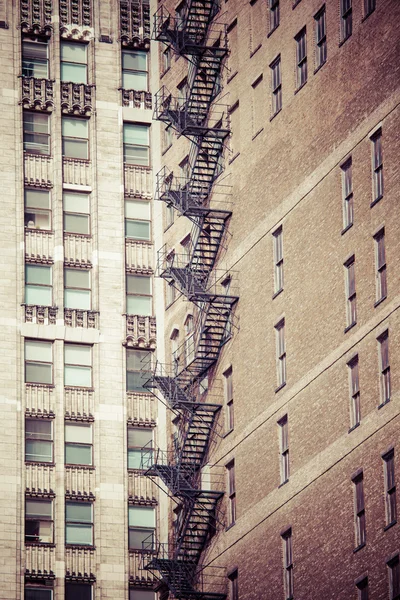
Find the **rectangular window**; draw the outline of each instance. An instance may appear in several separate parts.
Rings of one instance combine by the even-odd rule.
[[[277,377],[278,389],[279,389],[286,384],[286,360],[285,337],[285,320],[283,319],[275,326],[276,340],[276,350],[277,372]]]
[[[23,111],[23,147],[25,152],[35,154],[50,155],[50,126],[49,115],[38,113],[34,113]]]
[[[226,431],[229,432],[234,429],[234,415],[233,392],[233,371],[232,366],[224,372],[225,384],[225,394],[226,416]]]
[[[148,89],[148,69],[147,52],[136,50],[122,50],[122,88],[126,90],[147,91]]]
[[[362,472],[352,479],[354,486],[354,508],[355,512],[354,516],[355,520],[355,538],[356,548],[363,546],[366,542],[366,532],[365,509],[364,497],[363,478],[363,474]]]
[[[326,17],[325,4],[318,12],[314,17],[315,23],[315,31],[316,53],[316,69],[320,68],[327,60],[327,50],[326,27]]]
[[[52,267],[32,264],[25,264],[25,304],[43,306],[52,306]]]
[[[178,95],[178,105],[181,107],[185,105],[189,96],[189,89],[188,84],[187,77],[185,77],[182,82],[177,85]]]
[[[343,42],[351,36],[352,32],[352,0],[340,0],[340,15],[341,37],[341,41]]]
[[[48,46],[47,41],[36,41],[24,39],[22,41],[22,77],[32,77],[40,79],[48,79],[49,75],[49,71]]]
[[[388,571],[389,589],[389,600],[399,600],[400,596],[400,564],[399,555],[397,555],[387,562]]]
[[[149,468],[152,464],[153,431],[149,428],[128,428],[128,469],[138,469]],[[142,451],[143,447],[146,450]]]
[[[62,117],[62,153],[64,157],[87,160],[89,159],[89,150],[88,133],[89,125],[87,120],[70,117]]]
[[[165,51],[162,54],[162,65],[163,73],[165,73],[171,66],[171,48],[167,47]]]
[[[173,141],[173,130],[171,125],[166,125],[164,129],[163,130],[163,152],[164,152],[172,145]]]
[[[140,392],[148,392],[148,389],[143,386],[149,380],[150,376],[149,369],[150,369],[149,362],[149,354],[147,351],[127,349],[126,353],[127,369],[127,391]]]
[[[227,523],[228,527],[234,525],[236,520],[236,499],[235,476],[235,464],[233,459],[226,467],[228,480],[228,500]]]
[[[293,574],[293,562],[292,539],[292,531],[290,527],[286,532],[282,534],[283,550],[283,565],[284,587],[284,594],[285,600],[290,600],[294,597]]]
[[[364,0],[364,18],[366,17],[374,11],[376,7],[376,0]]]
[[[52,502],[51,500],[35,500],[27,498],[25,502],[25,542],[38,543],[53,543],[53,525]]]
[[[357,593],[357,600],[369,600],[368,579],[368,577],[364,577],[362,580],[356,583]]]
[[[155,519],[155,513],[154,508],[130,505],[128,509],[129,537],[129,549],[138,550],[152,550],[154,547]]]
[[[382,130],[380,129],[371,137],[372,149],[372,166],[373,188],[373,204],[379,200],[383,197],[384,190],[383,173],[382,141]]]
[[[142,590],[134,588],[129,589],[129,600],[156,600],[155,594],[153,591],[149,590]],[[160,599],[162,600],[162,596],[160,596]]]
[[[280,55],[270,64],[271,74],[271,79],[272,101],[272,117],[276,114],[281,110],[282,106],[282,93],[281,70],[281,59]]]
[[[65,582],[65,600],[92,600],[92,585],[88,584],[72,582]]]
[[[376,301],[379,302],[386,298],[387,294],[387,275],[386,268],[385,245],[385,231],[383,227],[374,237],[375,247],[376,280]]]
[[[280,11],[279,0],[270,0],[268,1],[269,5],[269,23],[270,29],[269,33],[271,34],[279,25],[280,21]]]
[[[167,307],[175,301],[176,297],[176,289],[173,282],[168,283],[167,281],[166,284],[166,307]]]
[[[126,300],[126,308],[127,314],[133,315],[133,314],[145,316],[152,315],[152,280],[150,276],[134,275],[126,275],[126,282],[127,295]]]
[[[239,600],[238,576],[238,571],[236,568],[236,570],[229,574],[228,579],[229,579],[230,589],[230,594],[229,599],[232,600]]]
[[[391,391],[390,373],[389,354],[389,333],[390,332],[386,331],[377,338],[379,346],[380,380],[381,406],[390,401]]]
[[[83,387],[92,387],[92,347],[87,345],[83,345],[64,343],[64,386]]]
[[[150,166],[150,161],[149,145],[150,141],[150,127],[146,125],[130,123],[125,123],[123,129],[124,155],[124,163],[142,166]]]
[[[40,190],[24,189],[25,207],[25,211],[24,222],[26,228],[33,229],[50,230],[51,228],[50,192],[46,190]]]
[[[52,384],[52,343],[38,340],[25,340],[25,383]]]
[[[69,233],[88,235],[90,234],[90,196],[87,194],[67,192],[63,192],[63,220],[64,232]]]
[[[397,518],[396,490],[395,477],[394,448],[390,451],[384,455],[383,454],[384,472],[385,500],[386,504],[386,526],[390,525],[396,522]]]
[[[278,421],[279,433],[280,460],[280,483],[281,485],[285,483],[289,480],[289,452],[288,429],[288,416],[286,415]]]
[[[61,41],[61,81],[66,82],[70,82],[78,84],[87,84],[87,46],[86,44]]]
[[[357,319],[356,302],[355,270],[355,258],[353,255],[344,265],[346,278],[345,282],[346,292],[346,303],[347,325],[346,329],[356,324]]]
[[[90,310],[91,306],[91,295],[90,270],[86,269],[76,269],[64,268],[64,307],[72,309]]]
[[[296,46],[296,62],[297,66],[296,71],[296,88],[299,89],[307,82],[307,49],[306,32],[306,28],[304,28],[295,36]]]
[[[92,454],[92,425],[89,423],[83,423],[65,422],[65,464],[74,465],[93,465]]]
[[[358,355],[351,359],[351,360],[347,365],[349,369],[350,402],[350,427],[353,428],[357,426],[360,422],[361,417],[360,410],[360,398],[359,375],[359,368]]]
[[[150,202],[137,200],[125,199],[125,237],[139,240],[150,241],[151,237],[150,220]]]
[[[65,506],[65,543],[73,545],[93,545],[93,506],[91,503],[75,502],[66,501]]]
[[[283,276],[283,229],[281,225],[273,234],[273,244],[274,266],[274,293],[276,294],[282,290],[284,281]]]
[[[342,180],[342,188],[343,210],[343,226],[345,230],[352,225],[354,220],[354,207],[353,198],[352,175],[352,159],[350,158],[341,166]]]
[[[53,463],[53,445],[52,424],[52,420],[36,418],[37,419],[25,419],[25,461],[28,462]]]
[[[24,592],[24,600],[53,600],[53,591],[50,587],[45,587],[32,584],[26,584]]]

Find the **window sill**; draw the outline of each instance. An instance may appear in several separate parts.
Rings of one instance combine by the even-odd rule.
[[[228,77],[227,81],[227,85],[228,84],[235,78],[238,73],[238,71],[235,71],[232,75]]]
[[[83,549],[96,550],[96,547],[92,544],[65,544],[65,548],[68,549],[77,549],[75,550]]]
[[[51,543],[41,542],[34,542],[26,541],[25,539],[25,546],[44,547],[51,548],[55,548],[56,546],[57,545],[53,542]]]
[[[299,4],[301,0],[294,0],[293,4],[292,9],[295,9],[298,4]]]
[[[160,76],[160,79],[162,79],[171,69],[170,65]]]
[[[228,162],[229,165],[231,165],[237,158],[238,157],[240,156],[240,152],[237,152]]]
[[[55,462],[34,461],[31,461],[25,460],[25,464],[26,466],[31,465],[46,467],[55,467]]]
[[[351,35],[351,34],[347,36],[347,37],[340,41],[338,46],[339,48],[344,45],[346,41],[350,39]]]
[[[39,387],[55,389],[55,385],[54,384],[50,384],[38,382],[25,382],[25,385],[31,387]]]
[[[320,65],[316,67],[314,71],[314,75],[318,73],[326,63],[327,62],[325,59],[325,61],[320,64]]]
[[[283,388],[286,386],[286,382],[283,383],[275,389],[275,393],[277,393]]]
[[[276,26],[268,32],[267,37],[268,38],[278,29],[279,25],[279,24]]]
[[[348,331],[349,331],[354,327],[356,326],[357,322],[353,322],[353,323],[347,326],[344,330],[345,335]]]
[[[269,121],[271,122],[282,110],[282,108],[281,108],[273,114],[270,118]]]
[[[252,138],[252,141],[254,141],[264,129],[264,127],[263,127],[257,131]]]
[[[294,95],[295,95],[301,91],[305,86],[307,83],[307,81],[305,81],[302,85],[295,89],[297,90],[294,91]]]
[[[382,409],[385,406],[390,402],[390,398],[386,400],[382,403],[377,406],[378,410]]]
[[[397,524],[397,520],[395,520],[393,521],[384,527],[383,531],[385,532],[390,529],[395,525]]]
[[[366,546],[366,543],[365,542],[361,544],[353,550],[353,553],[356,553]]]
[[[360,426],[360,423],[356,423],[355,425],[349,428],[348,432],[349,434],[353,431]]]
[[[25,232],[29,231],[30,232],[37,232],[43,234],[53,235],[54,233],[54,231],[53,230],[49,230],[32,227],[25,226]]]
[[[88,234],[76,232],[63,231],[63,237],[75,237],[79,236],[79,238],[84,238],[89,239],[93,236],[90,234]]]
[[[67,156],[63,155],[62,157],[63,161],[65,159],[71,161],[75,161],[82,162],[89,165],[90,163],[90,158],[83,158],[72,156]]]
[[[370,204],[370,208],[372,208],[374,206],[383,199],[383,195],[382,195],[378,197],[373,200]]]
[[[282,488],[285,485],[289,482],[289,479],[286,479],[286,480],[279,484],[278,489]]]
[[[381,303],[387,299],[387,296],[385,295],[374,303],[374,308],[378,307]]]
[[[95,391],[94,388],[90,387],[82,386],[71,386],[67,385],[69,386],[64,386],[64,390],[75,390],[79,391],[80,390],[88,392],[93,392]],[[74,309],[77,310],[81,310],[79,309]],[[73,308],[72,310],[74,310]]]
[[[148,549],[144,550],[140,548],[128,548],[129,554],[155,554],[157,550],[153,549]]]
[[[24,155],[29,155],[37,157],[37,156],[41,156],[44,158],[49,158],[49,159],[53,156],[50,154],[43,154],[39,152],[31,152],[33,151],[27,152],[29,151],[25,150],[23,151]]]
[[[344,235],[353,225],[353,223],[348,224],[341,232],[341,235]]]
[[[281,294],[284,290],[284,288],[281,288],[273,294],[272,299],[272,300],[274,299]]]
[[[261,49],[262,45],[262,43],[260,43],[250,54],[250,58],[251,58]]]
[[[371,10],[365,15],[364,16],[361,21],[362,23],[367,20],[370,15],[374,13],[375,9],[375,8],[375,7],[371,9],[373,10]]]
[[[164,151],[163,149],[162,156],[164,156],[167,152],[172,146],[172,142]]]
[[[230,530],[235,524],[237,522],[234,522],[232,523],[225,528],[225,530],[226,532]]]
[[[64,466],[67,469],[74,469],[74,468],[87,470],[91,471],[95,471],[95,466],[93,465],[77,464],[65,463]]]
[[[222,436],[224,438],[225,438],[234,431],[234,428],[231,429],[225,432]]]

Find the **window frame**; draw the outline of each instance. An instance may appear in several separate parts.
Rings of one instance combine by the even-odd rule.
[[[151,275],[143,275],[135,273],[126,273],[126,314],[128,315],[153,316],[154,311],[153,290],[153,281]],[[129,289],[128,281],[134,281],[134,278],[139,279],[144,279],[148,280],[150,292],[149,293],[135,292],[130,292]],[[135,298],[143,298],[148,299],[149,303],[149,308],[148,312],[137,312],[129,310],[130,298],[133,303]]]
[[[78,85],[88,85],[88,77],[89,73],[88,64],[88,44],[80,42],[65,40],[62,39],[60,46],[60,78],[61,82],[66,83],[72,83]],[[63,79],[62,75],[63,69],[63,65],[67,65],[70,67],[74,67],[75,65],[84,66],[85,68],[85,81],[75,81],[73,77],[73,79]],[[76,47],[80,47],[85,49],[85,61],[81,62],[76,60],[67,60],[63,59],[63,47],[69,47],[75,46]],[[83,79],[78,77],[77,79]]]
[[[352,0],[339,0],[340,2],[340,45],[350,38],[352,34]]]
[[[371,145],[371,158],[372,180],[372,199],[371,206],[373,206],[383,198],[384,192],[383,162],[382,141],[382,129],[380,128],[370,137]]]
[[[227,491],[228,489],[227,497],[228,501],[227,520],[227,529],[235,525],[237,516],[236,499],[236,488],[235,465],[235,459],[233,459],[226,464],[227,482]]]
[[[41,80],[42,79],[49,80],[49,47],[47,39],[35,38],[37,39],[31,39],[23,37],[21,41],[21,73],[23,78],[32,78]],[[37,77],[33,74],[35,73],[29,74],[23,71],[25,70],[28,71],[29,69],[28,65],[25,63],[29,62],[29,59],[24,52],[24,47],[26,48],[27,45],[34,47],[35,45],[39,47],[41,46],[46,48],[46,59],[44,60],[37,57],[32,56],[30,61],[32,65],[32,69],[34,72],[35,65],[45,65],[45,75]]]
[[[225,424],[226,422],[225,433],[227,434],[234,430],[234,404],[233,381],[233,367],[231,366],[223,372],[224,379],[224,384],[225,406]]]
[[[90,237],[91,235],[91,198],[90,193],[70,191],[71,190],[63,190],[62,196],[63,204],[63,233],[69,235],[85,236]],[[74,212],[70,210],[65,210],[66,196],[84,197],[87,198],[88,206],[87,212]],[[68,216],[87,217],[87,233],[72,231],[66,228],[66,217]]]
[[[90,149],[89,144],[90,130],[89,119],[87,119],[80,117],[62,116],[62,127],[67,121],[85,123],[87,126],[87,137],[65,135],[62,131],[62,158],[63,158],[86,162],[90,162]],[[74,155],[65,153],[65,142],[69,141],[76,142],[86,149],[86,152],[84,157]]]
[[[397,508],[396,485],[395,472],[394,451],[394,447],[390,450],[382,455],[384,474],[385,511],[386,523],[385,530],[397,522]]]
[[[75,310],[89,311],[92,310],[92,304],[91,273],[91,269],[87,269],[74,267],[64,267],[63,275],[64,279],[64,307],[68,309]],[[89,300],[88,307],[84,308],[75,306],[70,306],[67,302],[68,290],[86,292],[85,296],[80,296]],[[83,273],[81,272],[87,273],[88,277],[88,287],[80,287],[76,285],[72,286],[67,284],[67,276],[66,278],[67,271],[72,273],[76,272]]]
[[[33,418],[25,417],[25,427],[24,431],[25,445],[25,459],[24,457],[25,463],[44,463],[48,465],[54,464],[54,460],[53,435],[54,431],[53,424],[53,419]],[[46,444],[50,449],[50,459],[48,460],[43,459],[39,460],[26,458],[29,456],[37,456],[37,454],[27,453],[27,442],[30,441],[34,442],[37,441],[42,444]],[[41,432],[34,432],[29,430],[27,425],[29,422],[34,423],[45,423],[50,425],[50,434],[44,434]],[[45,437],[45,435],[49,435],[51,437]],[[35,436],[36,433],[37,437],[29,437],[31,436]]]
[[[90,590],[90,594],[88,595],[88,599],[92,600],[93,598],[93,587],[91,583],[85,583],[81,581],[66,581],[65,586],[65,600],[75,600],[76,596],[76,591],[73,591],[73,595],[69,597],[68,595],[70,590],[76,589],[78,587],[83,588],[87,588]]]
[[[346,161],[342,163],[340,167],[341,171],[342,185],[342,194],[343,216],[343,233],[354,224],[354,202],[353,187],[352,164],[352,157],[349,157]]]
[[[354,490],[354,517],[355,539],[355,551],[365,546],[366,542],[366,529],[365,506],[364,481],[363,471],[362,470],[352,477],[352,481]]]
[[[277,378],[278,386],[275,391],[276,392],[278,391],[286,385],[287,376],[286,359],[286,346],[285,323],[285,318],[282,318],[274,327],[275,331],[276,347],[276,358]]]
[[[280,112],[282,108],[282,87],[281,64],[281,56],[280,54],[270,63],[271,75],[271,92],[272,108],[272,112],[271,119]]]
[[[131,426],[129,424],[127,434],[127,454],[128,470],[142,471],[148,469],[153,465],[152,460],[154,448],[154,436],[153,429],[149,427],[145,427]],[[133,444],[130,441],[130,437],[129,432],[134,432],[132,431],[137,431],[141,433],[145,432],[149,434],[151,444],[150,446],[148,441],[144,446],[142,445]],[[140,467],[130,466],[130,457],[139,454],[140,452]],[[143,448],[147,448],[146,455],[146,462],[149,463],[144,466],[145,456],[142,452]],[[147,450],[149,455],[147,458]]]
[[[307,36],[306,25],[296,34],[295,38],[296,45],[296,88],[295,92],[299,91],[307,82],[308,78],[307,53]]]
[[[326,5],[324,4],[318,11],[314,16],[315,30],[315,64],[316,66],[315,71],[319,70],[327,61],[327,44],[326,21]]]
[[[25,274],[24,297],[24,303],[28,306],[43,306],[48,307],[53,306],[53,278],[52,265],[46,265],[34,263],[25,263]],[[48,272],[50,275],[50,283],[29,282],[28,277],[28,272],[32,269],[37,269],[42,272]],[[29,302],[27,297],[30,291],[33,295],[34,291],[45,290],[49,293],[49,302],[45,303],[46,304],[35,302]]]
[[[25,532],[24,534],[25,544],[44,545],[54,545],[54,513],[53,500],[51,499],[25,497]],[[27,511],[27,506],[29,502],[36,502],[41,504],[45,504],[50,506],[50,516],[46,515],[38,515],[29,517]],[[50,523],[51,533],[50,538],[51,536],[51,541],[40,541],[40,539],[31,540],[26,537],[40,537],[40,528],[42,522]],[[37,535],[33,534],[27,534],[27,522],[34,522],[36,521],[40,523],[38,528],[39,532]],[[29,513],[32,515],[33,513]]]
[[[50,115],[45,113],[40,112],[32,113],[34,112],[23,110],[23,147],[24,153],[28,154],[44,156],[51,156],[51,144],[50,121]],[[44,152],[30,148],[27,148],[27,144],[35,144],[35,142],[28,142],[25,137],[30,135],[37,136],[45,140],[45,144],[42,144],[45,149]],[[38,121],[42,120],[44,125],[46,121],[47,128],[47,132],[39,131],[39,132],[34,129],[39,123],[35,123],[35,119]],[[27,118],[31,115],[35,118],[32,120],[32,130],[26,129],[26,124],[30,122]]]
[[[363,4],[364,12],[364,16],[363,18],[365,19],[371,14],[375,11],[376,7],[376,0],[364,0]]]
[[[292,528],[290,527],[280,535],[281,536],[283,547],[283,568],[284,590],[284,594],[285,600],[292,600],[294,596],[293,558],[293,551]]]
[[[390,365],[389,354],[389,331],[388,329],[377,337],[378,344],[379,359],[380,379],[380,397],[381,401],[378,408],[383,406],[390,401],[391,397]]]
[[[140,167],[145,168],[151,168],[150,135],[150,129],[151,125],[146,123],[131,122],[127,121],[123,123],[123,161],[124,165],[128,165]],[[147,143],[143,144],[138,142],[126,142],[125,140],[126,132],[128,127],[138,127],[147,132]],[[147,148],[147,157],[144,163],[131,161],[127,161],[127,150],[128,148],[132,149],[136,148],[140,149]]]
[[[52,231],[52,220],[51,197],[50,190],[48,190],[37,188],[30,188],[26,187],[24,190],[24,221],[25,231]],[[40,207],[27,206],[27,196],[32,192],[34,192],[34,195],[38,193],[48,198],[48,209]],[[49,228],[37,227],[29,227],[28,223],[32,220],[27,221],[27,215],[48,215]],[[32,222],[35,224],[35,221]]]
[[[147,552],[154,549],[155,545],[155,538],[157,523],[157,518],[156,511],[154,506],[141,506],[134,504],[128,504],[128,547],[129,551],[140,552],[142,551]],[[154,526],[152,527],[137,525],[130,525],[130,513],[132,509],[141,510],[152,510]],[[151,549],[143,548],[143,544],[140,548],[138,548],[131,546],[131,542],[130,535],[131,532],[138,532],[149,533],[142,541],[142,545],[151,535],[152,540],[150,545]]]
[[[147,378],[145,381],[142,374],[141,379],[144,384],[150,377],[149,371],[145,371],[142,369],[128,369],[128,358],[129,354],[141,354],[143,358],[139,360],[142,364],[144,357],[149,354],[149,351],[136,348],[130,348],[126,347],[126,391],[129,393],[145,393],[149,393],[148,389],[143,387],[143,385],[137,386],[131,388],[128,383],[129,381],[129,373],[145,373]]]
[[[272,233],[273,239],[273,248],[274,270],[274,293],[273,297],[280,293],[284,288],[284,265],[283,242],[283,226],[281,225]]]
[[[152,239],[151,216],[151,203],[146,200],[135,198],[124,198],[124,213],[125,239],[132,239],[136,240],[140,242],[147,242],[151,243]],[[145,219],[138,217],[127,217],[127,203],[133,203],[146,205],[147,208],[148,206],[149,218]],[[148,237],[143,237],[128,235],[127,230],[127,223],[144,223],[148,224],[149,232]]]
[[[93,346],[89,344],[83,344],[67,342],[64,342],[64,387],[70,387],[88,389],[93,389]],[[78,385],[71,383],[66,383],[67,378],[66,375],[66,367],[84,369],[90,373],[90,385]],[[83,363],[72,363],[66,362],[66,350],[71,347],[80,348],[90,349],[90,366]]]
[[[290,472],[289,453],[289,444],[288,421],[288,416],[286,413],[282,418],[278,420],[279,443],[280,461],[280,483],[279,487],[285,484],[289,481]]]
[[[132,90],[140,92],[149,92],[149,57],[147,52],[143,50],[128,48],[123,48],[121,56],[121,83],[122,89],[127,90]],[[128,54],[140,54],[144,56],[146,61],[146,68],[144,69],[124,68],[124,55]],[[142,74],[144,73],[146,77],[146,84],[144,88],[130,87],[125,87],[124,82],[124,75],[135,74]]]
[[[64,464],[74,466],[93,467],[94,462],[93,459],[93,424],[89,422],[85,422],[68,420],[69,421],[65,421],[64,428]],[[90,449],[90,462],[71,462],[71,460],[67,460],[67,449],[72,448],[76,448],[78,447],[82,447]],[[90,430],[90,443],[85,441],[67,441],[67,427],[77,427]]]
[[[346,310],[346,324],[345,333],[357,323],[357,298],[356,289],[355,266],[355,255],[353,255],[344,263],[345,275]]]
[[[375,249],[375,259],[376,281],[376,299],[375,306],[387,298],[387,277],[386,260],[385,237],[385,228],[383,227],[373,236]]]
[[[48,592],[49,594],[47,600],[53,600],[53,588],[48,586],[38,584],[37,585],[35,581],[25,581],[24,590],[24,598],[25,600],[29,600],[28,596],[26,592],[37,590],[41,592]]]
[[[360,580],[356,582],[357,596],[357,600],[368,600],[369,596],[369,590],[368,586],[369,586],[368,576],[364,576]]]
[[[87,547],[94,547],[94,503],[92,502],[74,500],[66,499],[65,504],[65,545],[68,547],[72,546]],[[91,542],[87,543],[73,542],[67,541],[68,523],[72,527],[77,525],[80,526],[85,526],[91,533]],[[91,510],[91,521],[84,521],[80,519],[73,519],[71,518],[67,519],[67,505],[78,505],[87,507],[90,506]]]
[[[172,58],[171,49],[168,45],[167,47],[162,53],[162,71],[161,76],[165,74],[171,67],[171,62]]]
[[[53,344],[51,341],[38,339],[25,338],[24,343],[24,367],[25,375],[24,379],[26,384],[40,385],[53,387],[54,380],[53,379]],[[44,344],[49,345],[51,354],[51,361],[46,360],[46,361],[36,359],[34,360],[26,358],[26,351],[27,343],[35,343]],[[51,381],[47,382],[39,381],[27,381],[27,365],[31,365],[50,365],[50,377]]]
[[[356,354],[347,364],[349,372],[349,385],[350,407],[350,431],[351,431],[360,424],[361,420],[360,394],[359,375],[359,358]]]
[[[228,578],[230,585],[230,592],[229,599],[232,600],[239,600],[239,594],[238,573],[238,569],[236,569],[229,573]]]
[[[397,600],[400,596],[400,555],[397,553],[396,555],[391,557],[386,563],[388,570],[389,599],[390,600]]]
[[[280,23],[280,7],[279,0],[268,0],[269,18],[269,36],[279,27]]]

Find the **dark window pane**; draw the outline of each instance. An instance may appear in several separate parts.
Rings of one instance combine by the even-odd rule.
[[[85,584],[78,584],[66,583],[65,588],[65,600],[91,600],[92,596],[92,586]]]

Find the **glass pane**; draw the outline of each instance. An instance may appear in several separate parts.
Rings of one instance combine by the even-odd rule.
[[[67,523],[66,528],[66,544],[73,544],[92,545],[92,525],[86,525],[76,524],[72,525]]]
[[[91,346],[72,344],[65,344],[64,349],[65,364],[82,365],[87,366],[91,366]]]
[[[25,190],[25,206],[31,208],[41,208],[46,209],[50,208],[50,195],[48,191],[30,190]]]
[[[79,502],[66,502],[66,521],[76,521],[86,523],[92,523],[92,504],[86,504]]]
[[[66,157],[81,159],[88,159],[88,141],[70,140],[64,138],[62,142],[63,149],[62,150],[63,156]]]
[[[35,383],[52,384],[52,365],[41,364],[31,362],[33,363],[26,363],[25,368],[25,382],[30,383]]]
[[[25,507],[25,515],[32,517],[41,517],[46,516],[51,518],[52,514],[52,503],[46,501],[26,500]]]
[[[150,202],[142,202],[131,200],[125,200],[125,217],[128,218],[146,220],[150,220]]]
[[[132,315],[134,314],[144,316],[152,316],[152,301],[151,297],[139,296],[127,296],[127,314]]]
[[[74,290],[70,289],[64,291],[64,301],[65,307],[73,309],[90,310],[91,306],[91,300],[90,291],[78,290]]]
[[[128,446],[130,447],[134,446],[135,447],[141,448],[145,446],[151,447],[152,437],[152,429],[134,429],[128,428]]]
[[[30,285],[25,285],[25,303],[29,305],[50,306],[52,305],[52,288],[50,287]]]
[[[87,584],[81,584],[65,583],[65,600],[92,600],[92,586]]]
[[[36,265],[25,265],[25,279],[26,283],[33,284],[46,284],[51,285],[52,281],[51,280],[51,267],[40,266]]]
[[[46,155],[50,154],[49,137],[43,134],[31,134],[24,132],[24,150],[29,153],[42,154]]]
[[[142,549],[144,543],[144,548],[150,550],[153,546],[153,533],[150,529],[144,530],[129,530],[129,549]]]
[[[147,52],[138,51],[124,50],[122,53],[122,65],[123,69],[139,70],[146,71],[147,69]]]
[[[86,63],[87,59],[87,46],[81,43],[77,43],[61,42],[61,60],[80,63]]]
[[[125,233],[126,237],[134,238],[144,240],[150,240],[150,222],[139,221],[127,220],[125,222]]]
[[[91,368],[89,367],[68,366],[66,365],[64,369],[64,384],[67,386],[91,387],[92,383],[91,378]]]
[[[128,275],[126,280],[127,284],[127,293],[147,294],[151,294],[151,278],[144,276]]]
[[[134,164],[142,166],[149,166],[149,148],[144,146],[131,146],[124,143],[124,162],[128,164]]]
[[[61,81],[66,82],[70,82],[80,84],[87,84],[87,67],[86,65],[70,63],[66,62],[61,62]]]
[[[85,213],[89,214],[89,194],[83,194],[73,193],[63,192],[63,205],[64,211],[68,212],[79,213]]]
[[[127,370],[134,370],[139,371],[146,368],[148,368],[151,366],[148,363],[148,352],[137,350],[127,350],[127,356],[126,354],[127,362]]]
[[[34,440],[26,440],[25,451],[25,461],[48,462],[52,462],[52,443],[50,442]]]
[[[141,507],[133,506],[129,506],[129,526],[146,527],[151,528],[155,528],[155,512],[153,508]]]
[[[155,594],[153,591],[145,590],[140,590],[130,589],[129,596],[129,600],[155,600]]]
[[[50,230],[51,225],[50,220],[50,212],[44,212],[34,209],[29,210],[31,211],[25,210],[24,221],[25,226],[31,229],[35,229]]]
[[[41,59],[42,61],[46,61],[48,57],[48,47],[47,43],[22,40],[22,53],[23,59]]]
[[[26,360],[37,360],[47,362],[52,362],[52,343],[48,342],[33,340],[25,340],[25,356]]]
[[[122,87],[126,90],[147,91],[148,87],[147,74],[146,72],[133,72],[125,71],[122,75]]]
[[[150,391],[143,386],[150,378],[150,373],[146,372],[143,373],[139,372],[131,372],[127,371],[127,390],[129,391],[146,392]]]
[[[135,450],[129,449],[128,452],[128,468],[135,469],[141,469],[142,461],[142,454],[141,450]]]
[[[48,589],[33,587],[25,587],[25,591],[24,600],[52,600],[52,590]]]
[[[89,270],[71,269],[64,269],[64,273],[65,285],[67,287],[74,287],[88,289],[90,288],[90,274]]]
[[[50,420],[36,419],[27,419],[25,423],[25,432],[26,438],[38,438],[52,440],[52,423]]]
[[[68,214],[64,213],[64,230],[65,232],[81,234],[89,234],[89,217],[86,215],[78,215]]]
[[[76,444],[72,445],[70,444],[66,444],[65,449],[65,463],[67,464],[88,465],[92,465],[92,447]]]
[[[46,60],[26,58],[22,60],[22,73],[23,77],[32,77],[40,79],[48,79],[48,61]]]
[[[90,425],[85,425],[65,424],[65,442],[78,442],[91,444],[92,440],[92,429]]]
[[[63,117],[62,120],[62,136],[68,137],[81,138],[88,138],[88,121],[82,119]]]
[[[131,144],[136,144],[148,146],[149,144],[149,127],[145,125],[133,124],[124,124],[123,139],[124,143]]]
[[[49,119],[48,115],[37,113],[32,113],[24,112],[23,119],[24,127],[24,131],[28,132],[43,133],[49,134]]]

